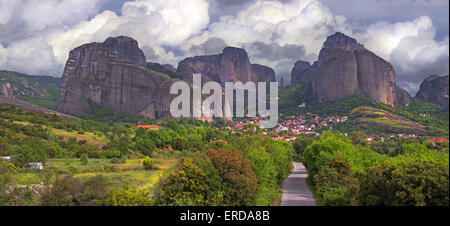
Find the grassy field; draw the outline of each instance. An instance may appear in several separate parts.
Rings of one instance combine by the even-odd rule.
[[[78,158],[71,158],[69,159],[49,159],[46,163],[43,171],[32,171],[22,172],[15,177],[15,181],[19,184],[36,184],[42,182],[46,177],[53,178],[57,175],[62,176],[72,174],[75,178],[79,178],[83,180],[101,174],[106,178],[110,186],[119,186],[125,183],[142,188],[149,188],[153,187],[163,174],[164,171],[176,165],[178,159],[153,159],[153,162],[156,168],[155,170],[145,170],[142,165],[143,159],[138,159],[126,160],[125,163],[115,164],[106,159],[89,159],[89,163],[83,166]]]
[[[371,125],[382,129],[389,130],[397,130],[410,131],[408,132],[419,134],[425,131],[425,127],[404,117],[382,110],[369,107],[357,107],[352,112],[352,116],[357,116],[357,124],[362,124]]]
[[[97,144],[105,144],[109,142],[109,140],[106,135],[102,134],[103,135],[96,135],[92,132],[84,132],[83,134],[79,134],[78,131],[70,131],[70,132],[66,130],[53,128],[53,133],[57,136],[61,136],[67,138],[77,138],[77,140],[85,140],[92,143]],[[18,121],[14,121],[14,123],[24,125],[35,125],[35,124],[28,122]],[[47,127],[44,125],[39,125],[45,128]]]

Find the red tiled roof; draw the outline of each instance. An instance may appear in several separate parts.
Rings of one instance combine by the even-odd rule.
[[[133,129],[142,128],[146,129],[150,128],[154,128],[157,129],[161,127],[157,125],[139,125],[134,127],[133,128]]]
[[[227,141],[223,140],[214,140],[216,141],[211,141],[211,143],[215,143],[220,142],[225,144],[229,143]]]
[[[442,138],[430,138],[432,139],[428,139],[427,141],[434,142],[435,143],[439,143],[448,141],[448,139]]]

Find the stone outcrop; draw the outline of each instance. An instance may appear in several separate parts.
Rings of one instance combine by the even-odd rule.
[[[389,63],[368,50],[354,39],[338,32],[328,37],[320,52],[316,67],[312,72],[313,94],[317,101],[321,102],[336,101],[351,95],[361,95],[372,99],[376,101],[390,105],[401,104],[406,104],[409,94],[395,85],[395,72],[393,66]],[[395,92],[399,92],[399,98]],[[305,64],[299,63],[305,65],[304,68],[308,69]]]
[[[303,61],[297,61],[292,69],[291,74],[291,84],[294,84],[308,79],[311,78],[314,73],[317,64],[315,64],[311,65],[309,62]]]
[[[416,98],[429,102],[444,106],[448,111],[449,107],[449,75],[443,77],[436,75],[432,75],[428,77],[421,83],[420,88],[416,95]]]
[[[94,113],[93,105],[101,107],[111,107],[117,112],[121,112],[133,115],[154,118],[160,116],[168,115],[171,98],[169,93],[170,87],[174,80],[170,80],[167,75],[160,73],[155,73],[148,69],[146,59],[137,42],[133,39],[128,37],[121,36],[119,37],[111,37],[102,43],[92,43],[83,45],[70,51],[68,60],[67,60],[61,82],[60,96],[55,105],[55,109],[60,112],[81,116],[92,114]]]
[[[226,82],[235,82],[240,81],[244,83],[248,81],[252,81],[256,82],[260,81],[265,82],[275,82],[275,74],[272,68],[264,66],[250,63],[247,53],[244,49],[232,47],[226,47],[221,54],[215,55],[190,57],[185,59],[178,64],[177,73],[181,74],[186,79],[192,79],[192,74],[197,73],[202,73],[202,82],[213,81],[219,82],[223,87]]]
[[[252,64],[252,68],[254,75],[255,73],[256,81],[259,82],[267,82],[267,83],[276,81],[275,74],[274,70],[272,68],[262,65],[256,64]]]
[[[395,90],[396,99],[394,103],[396,105],[407,106],[405,107],[409,106],[410,103],[413,102],[413,98],[411,96],[407,91],[402,88],[396,85]]]

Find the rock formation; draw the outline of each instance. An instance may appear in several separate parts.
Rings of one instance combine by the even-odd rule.
[[[313,69],[312,75],[313,93],[316,100],[320,102],[336,101],[351,95],[361,95],[372,99],[376,101],[390,105],[400,104],[405,105],[409,103],[410,98],[408,93],[395,85],[395,72],[393,66],[389,63],[368,50],[354,39],[338,32],[328,37],[321,50],[315,67],[307,67],[305,63],[299,63],[298,68],[300,69],[305,68],[304,72]]]
[[[316,64],[311,65],[309,62],[303,61],[297,61],[292,69],[291,74],[291,84],[293,84],[309,79],[313,74],[316,67]]]
[[[213,81],[219,82],[223,87],[225,82],[235,82],[240,81],[244,83],[248,81],[252,81],[256,82],[260,81],[265,82],[276,82],[274,70],[265,66],[254,64],[250,64],[248,56],[245,50],[243,49],[232,47],[226,47],[223,51],[223,53],[218,55],[203,56],[199,56],[187,58],[180,62],[177,69],[177,73],[182,74],[185,79],[192,79],[192,74],[197,73],[202,73],[202,82]]]
[[[111,107],[117,112],[127,113],[133,115],[153,118],[160,116],[168,115],[171,98],[169,94],[170,86],[175,80],[169,80],[169,77],[161,73],[155,73],[148,69],[146,59],[137,42],[133,39],[128,37],[121,36],[116,38],[111,37],[102,43],[92,43],[83,45],[72,50],[69,54],[61,81],[60,97],[56,103],[55,109],[60,112],[82,116],[94,113],[92,106],[94,104],[101,107]]]
[[[395,92],[396,98],[394,104],[397,105],[405,106],[407,107],[413,100],[413,99],[409,93],[405,90],[402,88],[398,86],[395,87]]]
[[[443,77],[436,75],[432,75],[428,77],[421,83],[420,88],[416,95],[416,98],[429,102],[437,104],[444,106],[448,111],[449,107],[449,75]]]

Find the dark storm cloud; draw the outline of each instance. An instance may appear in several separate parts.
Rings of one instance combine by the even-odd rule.
[[[397,67],[396,72],[396,77],[398,85],[405,89],[413,96],[415,95],[419,88],[419,86],[424,79],[431,75],[438,75],[443,76],[449,74],[449,55],[443,55],[435,61],[431,63],[411,63],[410,68],[404,69],[401,67]],[[398,59],[394,58],[390,61],[395,65],[397,63]]]

